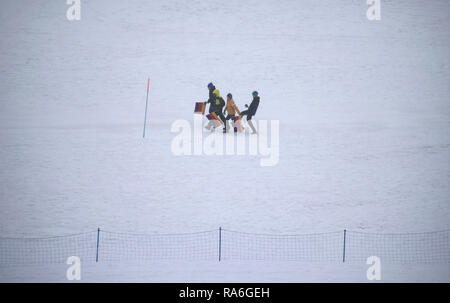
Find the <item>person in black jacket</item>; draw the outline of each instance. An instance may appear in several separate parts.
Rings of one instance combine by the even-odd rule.
[[[253,99],[249,107],[246,103],[245,107],[249,108],[248,109],[244,111],[242,111],[240,115],[241,117],[245,115],[247,116],[247,122],[251,128],[252,130],[252,134],[256,134],[257,132],[251,120],[254,115],[255,115],[259,105],[260,99],[260,98],[257,91],[253,91],[252,93]]]
[[[215,100],[215,96],[214,93],[213,93],[216,88],[215,87],[213,84],[214,83],[209,83],[207,87],[208,87],[209,95],[209,97],[206,103],[210,103]]]
[[[209,94],[209,98],[207,102],[205,102],[210,104],[209,111],[209,113],[214,113],[221,119],[224,124],[224,130],[223,128],[224,134],[227,130],[226,127],[227,125],[225,117],[222,112],[225,105],[225,102],[221,96],[219,90],[215,88],[215,86],[211,83],[209,83],[208,86]],[[210,121],[205,128],[209,130],[210,130],[214,123],[211,119]]]
[[[207,86],[209,93],[209,97],[205,104],[210,104],[214,103],[215,99],[214,90],[216,89],[212,82],[207,85]],[[213,128],[214,123],[211,119],[206,126],[205,128],[208,130],[210,130],[212,126]],[[213,112],[211,106],[211,104],[209,108],[209,113],[211,113]]]

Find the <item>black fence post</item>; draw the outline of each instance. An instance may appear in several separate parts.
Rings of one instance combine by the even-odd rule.
[[[221,239],[222,229],[223,228],[219,227],[219,263],[221,260]]]
[[[343,249],[343,263],[345,263],[346,245],[346,229],[344,229],[344,234]]]
[[[96,254],[96,262],[98,262],[99,245],[100,229],[101,228],[98,228],[97,233],[97,239]]]

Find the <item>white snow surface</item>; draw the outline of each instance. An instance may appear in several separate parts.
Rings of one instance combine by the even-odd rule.
[[[103,229],[123,232],[158,233],[195,232],[223,227],[239,231],[281,234],[309,233],[348,230],[386,233],[423,232],[450,229],[450,59],[450,7],[447,0],[419,1],[415,0],[381,1],[381,21],[368,21],[366,0],[322,1],[267,0],[191,1],[177,0],[81,1],[81,21],[66,20],[67,1],[45,0],[3,0],[0,5],[0,237],[42,237]],[[255,120],[280,120],[280,160],[275,167],[260,167],[258,156],[174,156],[170,144],[176,135],[169,130],[176,119],[192,121],[194,103],[208,99],[206,84],[212,81],[224,96],[230,91],[241,110],[251,99],[251,92],[258,89],[261,101]],[[91,281],[147,281],[156,282],[223,281],[322,282],[364,281],[366,264],[357,269],[348,265],[317,266],[287,263],[242,265],[213,263],[173,265],[158,263],[152,265],[153,271],[131,264],[115,271],[101,265],[89,267]],[[429,266],[403,267],[398,265],[387,281],[450,281],[449,267]],[[54,267],[36,266],[34,279],[27,270],[1,270],[0,281],[58,280]],[[147,137],[142,138],[147,81],[150,77]]]
[[[369,267],[364,264],[359,265],[341,264],[324,264],[297,262],[198,262],[172,262],[147,263],[133,262],[125,264],[100,264],[81,266],[81,280],[67,280],[66,273],[69,267],[68,265],[38,265],[0,268],[0,270],[5,270],[9,274],[0,276],[0,283],[20,282],[75,283],[79,282],[86,283],[95,283],[99,282],[108,283],[202,283],[206,282],[215,283],[349,283],[421,283],[425,282],[432,283],[444,283],[450,281],[450,274],[447,268],[440,265],[416,265],[412,266],[396,265],[381,266],[381,280],[367,280],[366,273]]]

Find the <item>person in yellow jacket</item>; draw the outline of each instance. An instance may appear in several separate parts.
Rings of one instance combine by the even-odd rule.
[[[210,90],[210,98],[206,103],[210,103],[209,112],[211,113],[215,113],[219,119],[223,122],[224,126],[223,132],[225,133],[226,131],[226,126],[227,128],[225,116],[222,114],[222,110],[225,105],[225,101],[223,99],[220,95],[220,91],[214,87],[213,88],[212,95]],[[214,121],[210,120],[208,124],[205,128],[209,131],[214,125]]]
[[[227,125],[229,120],[231,119],[232,123],[232,127],[234,128],[234,132],[237,132],[237,128],[235,124],[236,114],[236,112],[239,116],[241,113],[234,101],[231,93],[228,93],[227,96],[227,100],[224,112],[223,112],[225,116],[225,113],[227,113],[226,120]],[[226,129],[231,129],[228,127],[226,127]]]

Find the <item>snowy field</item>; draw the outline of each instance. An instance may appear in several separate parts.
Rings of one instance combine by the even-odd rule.
[[[2,0],[0,9],[0,237],[41,237],[104,229],[121,232],[158,233],[198,232],[222,227],[240,231],[277,234],[311,233],[345,230],[384,233],[423,232],[450,229],[450,35],[450,6],[447,0],[381,0],[381,21],[368,21],[366,0],[298,0],[225,1],[143,0],[117,1],[97,0],[81,1],[81,21],[67,21],[65,0]],[[252,90],[259,90],[261,101],[255,120],[280,120],[279,163],[271,167],[260,167],[260,156],[175,156],[170,149],[174,134],[170,127],[176,119],[193,120],[194,103],[208,99],[207,83],[212,81],[224,96],[231,91],[239,108],[250,102]],[[287,263],[236,263],[166,264],[162,262],[146,265],[122,264],[115,269],[105,265],[89,266],[83,276],[88,281],[216,282],[343,282],[364,281],[367,266]],[[450,281],[450,267],[437,265],[395,266],[386,268],[382,281]],[[0,268],[0,281],[65,281],[65,273],[56,265],[19,268]],[[147,136],[142,139],[147,81],[149,76],[150,82]]]
[[[173,262],[165,262],[137,264],[137,262],[117,265],[101,264],[86,266],[82,266],[80,281],[68,281],[65,276],[69,265],[30,266],[24,267],[7,268],[7,276],[0,277],[0,282],[67,282],[73,283],[80,282],[93,283],[97,282],[118,283],[199,283],[293,283],[377,283],[381,282],[390,283],[406,282],[413,283],[420,283],[424,282],[437,283],[449,282],[450,278],[448,268],[438,265],[417,265],[409,267],[398,265],[382,266],[381,281],[370,281],[365,277],[368,266],[364,264],[360,265],[336,264],[314,264],[298,262],[293,263],[283,262],[189,262]]]

